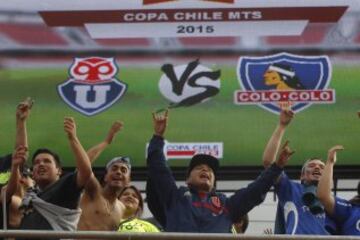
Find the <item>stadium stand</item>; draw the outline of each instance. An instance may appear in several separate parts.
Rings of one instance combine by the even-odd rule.
[[[239,41],[239,38],[235,37],[195,37],[193,38],[178,38],[178,40],[182,47],[186,49],[187,48],[225,48],[234,48]]]
[[[238,51],[251,49],[264,50],[281,47],[297,50],[303,48],[315,47],[323,49],[345,48],[349,49],[353,49],[360,44],[359,17],[360,15],[352,14],[343,19],[343,22],[336,25],[320,23],[310,23],[305,29],[301,36],[275,36],[247,38],[247,36],[231,37],[205,37],[151,38],[98,39],[92,39],[84,27],[61,28],[50,28],[46,26],[38,15],[34,13],[12,13],[0,12],[0,42],[5,45],[0,48],[8,50],[34,49],[35,50],[44,49],[49,50],[49,47],[56,49],[75,51],[101,50],[134,51],[157,51],[210,50],[233,50]],[[332,44],[335,40],[337,45]],[[31,21],[24,21],[25,18]]]
[[[5,35],[10,39],[19,44],[26,45],[34,45],[43,46],[43,45],[47,46],[51,45],[56,46],[63,46],[68,44],[66,40],[60,35],[56,33],[53,29],[49,28],[44,25],[40,24],[12,23],[0,23],[0,32]]]
[[[360,44],[360,30],[359,33],[354,37],[354,41],[353,42],[358,45]]]
[[[318,25],[314,24],[310,25],[310,24],[306,28],[301,36],[273,36],[267,37],[266,36],[265,41],[267,45],[281,46],[296,45],[309,45],[313,46],[314,45],[318,45],[323,43],[326,37],[326,35],[331,27],[332,26],[327,24],[327,25],[320,24]]]
[[[95,40],[97,44],[104,46],[111,47],[130,47],[134,48],[143,47],[148,47],[151,45],[151,41],[150,39],[142,38],[128,39],[130,38],[126,38],[122,39],[99,39]]]

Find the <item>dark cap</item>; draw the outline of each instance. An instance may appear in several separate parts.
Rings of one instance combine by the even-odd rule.
[[[187,174],[188,177],[195,166],[196,167],[197,165],[204,164],[208,165],[213,171],[215,176],[217,172],[219,167],[219,160],[216,158],[210,155],[204,154],[198,154],[194,156],[193,156],[188,167]]]

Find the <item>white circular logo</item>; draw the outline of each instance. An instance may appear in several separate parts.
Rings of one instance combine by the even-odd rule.
[[[284,216],[286,224],[288,222],[288,218],[291,212],[292,214],[293,212],[294,217],[293,215],[294,220],[293,227],[291,231],[291,235],[294,235],[296,231],[298,224],[298,212],[296,206],[293,202],[289,201],[287,201],[284,206]]]
[[[186,65],[174,66],[167,64],[162,67],[164,73],[161,77],[159,83],[159,88],[162,95],[173,104],[177,104],[185,106],[193,105],[207,100],[218,93],[220,88],[220,71],[216,71],[201,65],[200,66],[197,61]]]

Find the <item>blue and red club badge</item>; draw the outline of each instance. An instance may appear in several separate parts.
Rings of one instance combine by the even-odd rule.
[[[126,91],[127,85],[115,78],[118,71],[114,58],[88,57],[90,58],[75,58],[73,63],[70,67],[69,71],[70,79],[61,84],[57,87],[59,95],[69,106],[83,114],[91,116],[101,112],[107,109],[120,99]]]
[[[235,104],[255,104],[267,110],[278,114],[283,108],[290,109],[295,112],[299,112],[315,103],[335,103],[335,91],[327,88],[330,82],[331,76],[331,65],[328,56],[307,56],[295,55],[287,53],[279,53],[281,54],[259,57],[240,57],[237,69],[238,78],[242,89],[235,92],[234,99]]]
[[[220,198],[217,196],[211,196],[211,202],[213,206],[217,209],[223,208],[222,207],[222,206]]]

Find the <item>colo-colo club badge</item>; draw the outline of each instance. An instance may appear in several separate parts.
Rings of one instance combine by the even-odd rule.
[[[240,57],[237,69],[238,78],[242,89],[235,92],[234,97],[235,104],[256,104],[267,110],[277,114],[283,109],[290,109],[295,112],[299,112],[315,103],[321,104],[328,103],[335,103],[335,91],[327,88],[330,82],[331,76],[331,65],[328,56],[303,56],[286,53],[279,54],[260,57]]]
[[[114,58],[88,57],[90,58],[75,58],[73,63],[70,67],[69,71],[70,79],[58,86],[58,92],[63,100],[72,108],[87,116],[92,116],[105,110],[111,106],[123,96],[127,88],[126,84],[116,79],[115,77],[118,71],[118,69]]]

